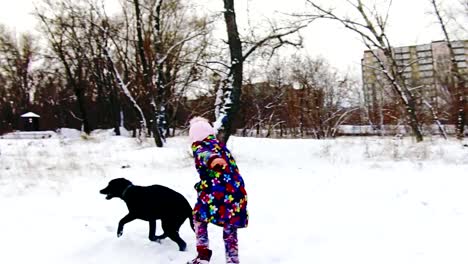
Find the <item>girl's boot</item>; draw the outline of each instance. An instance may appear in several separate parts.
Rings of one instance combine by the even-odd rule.
[[[198,256],[196,258],[186,264],[209,264],[210,259],[212,254],[212,251],[205,247],[197,247]]]

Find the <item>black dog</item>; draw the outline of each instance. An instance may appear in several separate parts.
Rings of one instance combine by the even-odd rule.
[[[144,220],[149,222],[149,240],[158,242],[162,239],[168,237],[178,244],[180,251],[184,251],[186,247],[185,241],[181,239],[178,232],[181,226],[185,221],[189,217],[191,228],[194,229],[192,218],[192,208],[187,200],[179,193],[169,188],[158,185],[147,186],[147,187],[133,185],[129,180],[123,178],[119,178],[110,181],[107,187],[99,192],[106,195],[107,200],[117,197],[125,201],[129,211],[127,215],[121,219],[118,225],[117,236],[120,237],[123,232],[123,228],[125,224],[136,219]],[[156,222],[159,218],[162,223],[162,228],[164,232],[161,236],[156,236]]]

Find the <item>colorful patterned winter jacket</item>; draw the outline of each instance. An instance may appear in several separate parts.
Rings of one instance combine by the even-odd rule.
[[[247,196],[243,181],[235,161],[230,152],[225,145],[219,142],[214,136],[210,135],[202,141],[193,142],[192,147],[196,168],[200,177],[200,181],[194,186],[199,195],[193,213],[197,221],[212,223],[219,226],[230,225],[240,228],[247,227],[248,223],[247,200]],[[227,161],[228,165],[225,169],[218,168],[210,169],[208,165],[216,158],[222,158]]]

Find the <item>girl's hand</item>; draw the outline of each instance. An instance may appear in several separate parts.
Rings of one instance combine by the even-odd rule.
[[[222,158],[216,158],[211,162],[210,167],[212,169],[224,171],[228,165],[226,161]]]

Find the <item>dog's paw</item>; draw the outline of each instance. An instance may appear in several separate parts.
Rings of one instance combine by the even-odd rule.
[[[184,244],[179,246],[179,251],[183,252],[186,251],[187,246],[185,245],[187,244]]]
[[[151,241],[161,244],[163,239],[158,237],[154,237],[152,241],[151,239]]]
[[[123,235],[123,231],[122,230],[117,232],[117,237],[121,237]]]
[[[160,243],[161,243],[161,241],[165,239],[167,236],[165,235],[161,235],[157,236],[157,234],[154,238],[155,240],[153,241]]]

